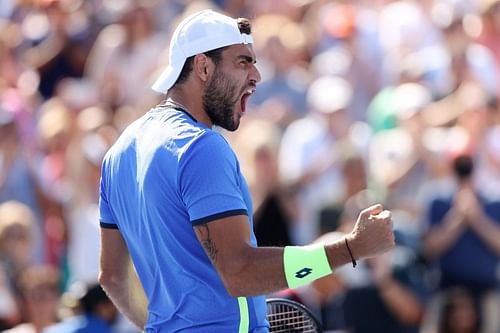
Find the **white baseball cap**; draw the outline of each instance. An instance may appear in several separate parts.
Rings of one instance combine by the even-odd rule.
[[[199,54],[212,50],[223,47],[236,44],[249,44],[254,42],[250,35],[241,33],[237,24],[237,20],[209,9],[198,12],[189,16],[182,20],[173,33],[170,44],[169,55],[169,64],[152,86],[152,89],[160,93],[166,93],[176,81],[180,74],[187,58]]]

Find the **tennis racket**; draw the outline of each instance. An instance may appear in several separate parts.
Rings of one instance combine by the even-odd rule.
[[[270,333],[322,333],[322,329],[318,321],[310,311],[303,305],[297,302],[286,299],[278,298],[269,298],[267,301],[267,319],[270,325]]]

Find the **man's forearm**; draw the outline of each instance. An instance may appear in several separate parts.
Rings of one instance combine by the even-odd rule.
[[[227,271],[221,275],[224,279],[229,292],[234,296],[249,296],[267,294],[287,288],[288,286],[285,275],[284,268],[283,254],[284,248],[258,247],[250,250],[244,257],[248,259],[243,263],[240,263],[239,268],[231,272]],[[347,263],[351,263],[351,259],[343,239],[325,246],[328,261],[332,270]]]
[[[245,255],[246,260],[243,262],[239,262],[231,267],[224,267],[218,266],[219,272],[225,284],[226,288],[231,295],[236,297],[245,296],[252,296],[272,293],[286,288],[287,286],[284,272],[283,257],[283,248],[258,247],[249,250]]]
[[[454,210],[451,210],[446,216],[443,224],[434,226],[432,227],[424,238],[424,251],[426,255],[431,258],[439,257],[453,245],[465,229],[464,217]]]
[[[128,274],[128,278],[121,278],[117,276],[110,276],[106,277],[101,275],[100,280],[101,285],[117,308],[123,314],[133,323],[138,327],[143,329],[147,321],[147,298],[135,272],[132,265],[129,265]]]
[[[493,221],[485,214],[481,214],[477,219],[471,223],[471,227],[476,233],[485,243],[488,247],[498,255],[500,255],[500,226]]]
[[[228,292],[234,297],[260,295],[278,291],[287,287],[297,287],[326,275],[341,265],[352,262],[345,239],[347,238],[355,260],[380,254],[391,249],[394,245],[394,238],[390,211],[384,211],[381,205],[375,205],[364,210],[360,214],[352,232],[344,238],[333,241],[326,241],[325,252],[321,247],[321,241],[310,247],[281,248],[261,247],[252,247],[250,240],[250,230],[245,216],[241,215],[232,216],[208,223],[197,225],[193,228],[208,257],[216,268]]]

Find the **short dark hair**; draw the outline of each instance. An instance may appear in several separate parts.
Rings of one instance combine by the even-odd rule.
[[[238,18],[237,21],[237,23],[240,33],[245,34],[251,35],[252,31],[252,28],[250,20],[246,18]]]
[[[194,56],[190,56],[192,57],[187,58],[184,64],[180,74],[173,86],[180,85],[184,83],[187,79],[193,68]],[[221,62],[222,58],[222,51],[228,47],[222,47],[216,49],[205,52],[203,54],[210,58],[217,66]],[[251,35],[251,23],[248,19],[244,18],[238,18],[237,22],[240,33]]]
[[[456,157],[452,162],[452,164],[453,170],[456,176],[459,180],[464,180],[470,178],[473,172],[474,168],[474,162],[472,156],[464,154]]]

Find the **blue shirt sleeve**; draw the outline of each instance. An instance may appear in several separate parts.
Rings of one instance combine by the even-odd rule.
[[[105,158],[102,164],[102,169],[100,181],[99,198],[99,219],[101,227],[106,228],[116,229],[118,228],[112,214],[107,197],[107,184],[106,186],[107,173],[106,164],[107,158]]]
[[[238,215],[248,215],[247,207],[244,201],[241,185],[242,179],[237,158],[229,145],[219,133],[209,131],[198,138],[182,156],[179,168],[178,179],[181,195],[188,212],[191,223],[196,224],[206,223],[224,217]]]

